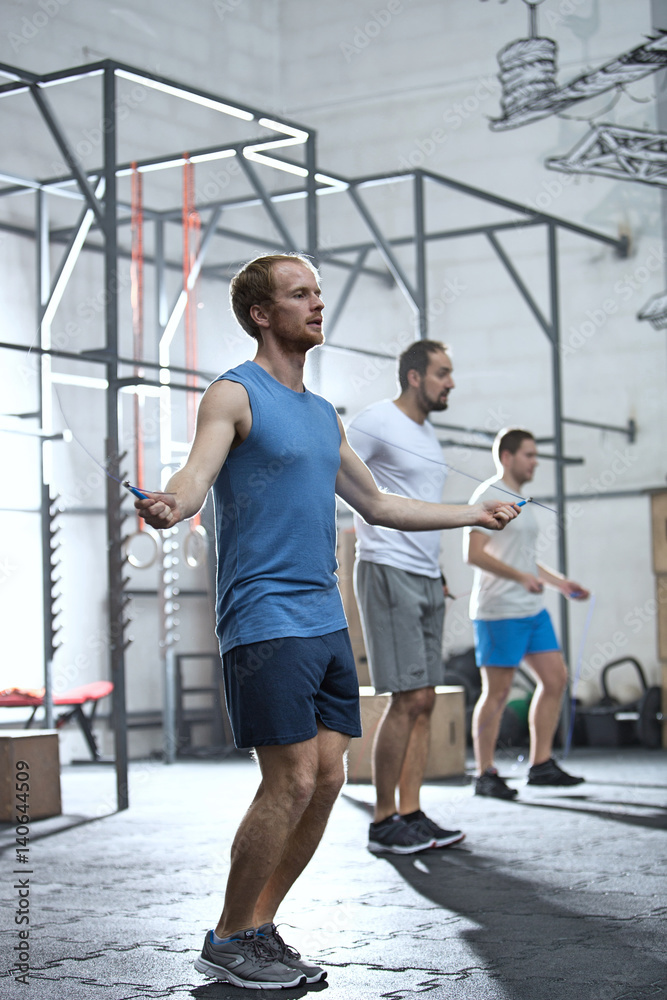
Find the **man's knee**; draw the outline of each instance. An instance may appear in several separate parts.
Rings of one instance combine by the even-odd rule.
[[[553,697],[561,697],[566,689],[568,681],[567,669],[563,663],[556,668],[543,678],[541,679],[541,683],[545,690],[545,692]]]
[[[272,769],[271,774],[264,777],[261,787],[262,797],[266,800],[274,800],[289,811],[302,811],[311,799],[317,785],[318,776],[316,767],[309,761],[295,761],[291,759],[287,759],[282,766]]]
[[[512,676],[507,677],[509,678],[497,680],[492,684],[488,684],[484,686],[478,703],[479,705],[490,704],[497,710],[503,708],[509,698],[512,688]]]
[[[392,695],[392,709],[407,714],[414,720],[421,715],[432,713],[435,703],[435,689],[430,687],[402,692]]]
[[[529,663],[537,675],[538,685],[538,691],[542,690],[546,696],[557,698],[562,696],[567,687],[568,681],[568,672],[564,661],[560,654],[556,654],[545,663],[540,663],[536,670],[534,664]]]
[[[321,799],[334,803],[345,783],[346,778],[344,761],[342,757],[336,764],[330,764],[321,770],[318,775],[315,792]]]

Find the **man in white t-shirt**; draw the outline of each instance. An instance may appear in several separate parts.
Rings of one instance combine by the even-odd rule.
[[[510,800],[518,794],[500,776],[494,766],[494,755],[503,711],[511,689],[515,669],[523,659],[536,678],[537,685],[529,711],[530,749],[529,785],[575,786],[585,779],[566,774],[552,758],[552,747],[568,676],[549,614],[542,604],[544,584],[558,590],[570,599],[585,600],[590,594],[581,585],[536,562],[538,524],[530,504],[525,504],[522,513],[497,540],[483,528],[464,529],[464,557],[475,569],[469,616],[473,621],[477,665],[481,668],[482,691],[473,714],[473,740],[477,769],[475,793]],[[531,481],[537,464],[537,449],[533,435],[528,431],[516,428],[499,432],[492,446],[498,475],[480,485],[470,499],[470,503],[521,493],[522,486]]]
[[[373,751],[373,775],[376,792],[374,819],[369,828],[370,851],[407,854],[433,847],[444,847],[464,839],[461,831],[444,830],[425,815],[420,806],[420,790],[425,770],[436,685],[443,683],[442,646],[445,586],[439,564],[440,532],[393,531],[369,525],[355,513],[357,541],[355,588],[365,639],[371,677],[376,693],[392,695],[376,733]],[[375,403],[360,413],[347,428],[349,443],[369,467],[380,489],[415,499],[440,502],[444,486],[446,471],[436,433],[427,418],[430,412],[447,409],[449,391],[454,388],[452,364],[445,346],[439,342],[422,340],[411,345],[399,358],[399,397]]]

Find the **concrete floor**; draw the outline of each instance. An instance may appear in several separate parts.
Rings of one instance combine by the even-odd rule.
[[[14,830],[0,826],[2,960],[0,964],[0,998],[49,1000],[129,1000],[136,997],[217,1000],[250,995],[290,999],[328,990],[346,998],[493,1000],[636,1000],[667,996],[666,940],[667,755],[663,750],[574,750],[566,766],[588,780],[573,790],[541,790],[525,786],[526,762],[507,758],[501,769],[521,791],[515,803],[475,798],[470,783],[453,781],[427,785],[422,805],[443,826],[464,828],[468,839],[456,847],[403,858],[370,856],[365,847],[373,789],[367,785],[348,785],[337,804],[319,851],[279,913],[283,937],[329,970],[327,983],[290,990],[248,993],[201,977],[191,966],[206,931],[218,918],[232,834],[257,785],[257,770],[249,760],[136,763],[131,768],[130,810],[115,814],[115,771],[100,765],[64,768],[62,779],[64,816],[32,824],[29,949],[31,971],[28,987],[16,981],[11,969],[17,943]]]

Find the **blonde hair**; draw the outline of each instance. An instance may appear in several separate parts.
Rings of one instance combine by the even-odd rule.
[[[232,278],[229,291],[231,307],[237,320],[244,331],[261,343],[261,332],[252,319],[250,313],[251,306],[272,300],[275,287],[273,272],[275,264],[281,262],[299,262],[309,269],[315,276],[319,284],[319,273],[308,257],[298,252],[265,255],[255,258],[244,265]]]

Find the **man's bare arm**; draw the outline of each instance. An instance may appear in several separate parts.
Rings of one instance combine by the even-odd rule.
[[[367,523],[404,531],[423,531],[479,525],[498,530],[520,513],[514,504],[501,501],[488,501],[475,505],[446,505],[417,500],[382,492],[377,486],[369,470],[347,442],[343,426],[339,419],[341,438],[341,463],[336,482],[336,492],[346,503],[361,515]]]
[[[538,563],[538,569],[539,579],[545,583],[546,585],[558,590],[567,597],[577,600],[586,600],[590,595],[589,591],[576,582],[566,577],[562,574],[548,567]]]
[[[495,557],[485,550],[490,540],[488,536],[481,532],[472,530],[469,535],[467,549],[464,553],[465,562],[502,578],[511,580],[519,584],[532,593],[540,593],[543,589],[543,584],[537,577],[519,570]]]
[[[201,509],[209,489],[215,480],[233,444],[244,440],[249,432],[252,421],[251,411],[247,393],[242,385],[228,380],[214,382],[206,391],[198,409],[196,432],[187,461],[184,466],[171,477],[164,491],[146,491],[149,500],[135,500],[135,507],[148,524],[155,528],[168,528],[193,516]]]

